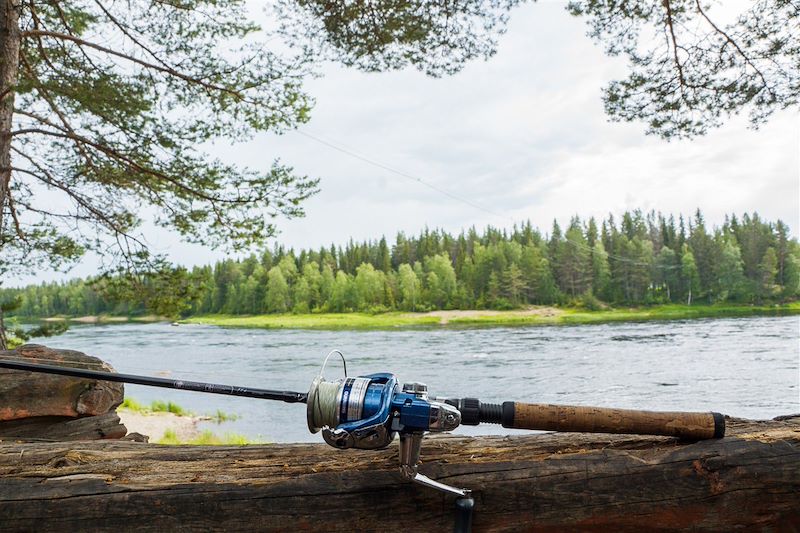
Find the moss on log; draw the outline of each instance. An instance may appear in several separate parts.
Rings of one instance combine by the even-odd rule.
[[[68,443],[0,443],[0,523],[5,531],[51,530],[144,531],[185,530],[222,531],[452,531],[453,497],[400,480],[396,444],[383,451],[336,450],[323,444],[264,445],[240,447],[172,447],[126,442],[96,441]],[[800,528],[800,415],[782,420],[759,422],[728,419],[728,438],[686,444],[673,438],[551,433],[517,437],[446,437],[425,440],[421,472],[446,483],[473,489],[475,500],[474,531],[733,531],[793,531]]]

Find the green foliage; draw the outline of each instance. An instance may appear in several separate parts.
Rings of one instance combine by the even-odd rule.
[[[452,306],[456,292],[457,286],[457,281],[455,272],[450,259],[446,254],[437,254],[430,257],[425,257],[423,261],[425,271],[427,272],[426,281],[427,279],[426,288],[427,301],[433,307],[439,309],[446,309]]]
[[[171,401],[153,400],[149,406],[144,405],[130,397],[125,397],[119,408],[142,414],[159,413],[171,413],[180,416],[192,416],[192,413],[186,410],[181,406]]]
[[[174,414],[178,416],[191,416],[189,412],[179,405],[171,401],[153,400],[150,405],[150,411],[156,413],[161,412],[170,413]]]
[[[382,271],[377,271],[372,264],[364,263],[357,267],[356,271],[356,275],[353,281],[353,289],[355,297],[354,305],[356,310],[368,310],[384,306],[384,275]]]
[[[774,247],[768,247],[759,266],[758,293],[761,298],[771,298],[778,292],[778,288],[775,283],[775,279],[778,271],[777,256]]]
[[[68,322],[59,320],[50,322],[42,323],[35,327],[27,329],[19,328],[14,328],[12,331],[13,336],[22,341],[27,341],[35,337],[49,337],[59,335],[68,330]]]
[[[133,398],[126,396],[121,405],[117,408],[141,414],[164,413],[171,413],[180,416],[194,416],[194,414],[181,406],[171,401],[155,400],[148,406],[142,404]],[[219,409],[214,413],[202,417],[218,423],[238,420],[239,416],[235,414],[227,413]]]
[[[266,309],[269,312],[279,313],[284,312],[289,308],[289,286],[280,268],[276,266],[271,269],[268,274]]]
[[[178,439],[177,435],[174,430],[167,429],[161,439],[156,443],[160,444],[173,445],[178,445],[183,443]]]
[[[748,111],[753,125],[762,124],[774,111],[798,105],[797,80],[800,76],[800,39],[796,30],[800,20],[800,10],[795,3],[784,0],[758,0],[741,7],[733,20],[723,24],[722,6],[693,0],[633,0],[622,2],[571,0],[566,9],[587,22],[590,36],[604,46],[608,55],[628,58],[628,76],[610,83],[603,94],[606,111],[613,121],[643,121],[648,133],[667,138],[702,135],[731,116]],[[511,10],[519,0],[467,0],[456,2],[403,1],[359,2],[308,0],[282,0],[278,15],[282,32],[290,41],[308,47],[317,57],[334,60],[369,72],[398,69],[411,65],[433,76],[456,73],[470,60],[494,55],[498,37],[504,30]]]
[[[592,279],[592,259],[591,255],[593,251],[589,246],[579,219],[576,217],[572,220],[563,240],[555,236],[551,241],[551,250],[553,250],[553,262],[558,265],[556,276],[560,289],[569,296],[574,297],[587,291],[591,285]]]
[[[149,409],[144,406],[140,403],[134,399],[126,396],[123,401],[119,408],[139,413],[149,412]]]
[[[293,251],[276,246],[274,250],[239,260],[224,260],[211,267],[196,267],[190,272],[167,272],[166,278],[177,284],[180,278],[190,287],[181,307],[184,315],[224,313],[228,315],[345,312],[424,311],[438,309],[506,309],[573,302],[590,309],[598,307],[595,299],[617,305],[717,303],[728,302],[752,303],[793,300],[800,294],[800,247],[783,223],[765,223],[756,214],[730,218],[722,227],[708,231],[700,213],[687,228],[670,217],[636,211],[624,214],[618,225],[611,216],[602,222],[600,231],[574,217],[565,233],[555,224],[553,236],[546,240],[528,225],[507,232],[488,227],[481,235],[475,229],[457,236],[425,229],[418,237],[397,236],[397,245],[386,252],[380,242],[350,243],[344,248]],[[0,301],[15,301],[15,314],[27,317],[145,311],[140,302],[147,289],[131,296],[132,302],[110,301],[96,289],[100,284],[114,284],[115,280],[104,277],[89,283],[79,281],[0,291]],[[155,291],[161,285],[144,279]],[[387,252],[391,266],[385,273]]]
[[[800,34],[796,30],[800,21],[800,11],[796,3],[783,0],[759,0],[749,3],[732,22],[723,24],[714,4],[695,0],[604,2],[592,0],[572,0],[569,4],[570,12],[586,19],[592,37],[603,44],[608,54],[628,56],[630,69],[627,78],[609,83],[604,96],[606,111],[613,120],[624,121],[638,120],[647,124],[647,132],[666,138],[699,136],[731,116],[747,111],[754,126],[763,123],[775,110],[798,105],[797,81],[800,76]]]
[[[300,46],[292,50],[265,46],[263,31],[250,20],[247,4],[240,0],[193,0],[183,3],[134,1],[118,3],[102,0],[95,2],[24,2],[19,5],[20,46],[18,80],[14,96],[13,167],[9,203],[3,183],[0,233],[4,259],[18,271],[43,265],[59,267],[92,250],[131,270],[148,269],[150,252],[138,228],[146,211],[154,213],[157,224],[174,230],[189,242],[237,250],[260,244],[275,233],[275,216],[302,216],[301,202],[315,192],[317,181],[299,176],[276,159],[258,170],[237,167],[211,158],[199,148],[220,139],[235,143],[261,132],[281,132],[307,121],[311,101],[301,88],[311,57]],[[33,195],[44,187],[62,196],[45,207]],[[181,306],[172,302],[164,314],[179,314]]]
[[[168,429],[156,444],[169,445],[230,445],[239,446],[257,444],[264,444],[265,442],[256,440],[252,440],[243,435],[232,433],[227,433],[221,436],[217,435],[210,431],[206,430],[196,437],[187,441],[181,441],[173,430]]]
[[[234,421],[239,419],[240,417],[239,415],[228,413],[218,409],[217,411],[210,416],[211,420],[218,424],[229,421]]]
[[[694,304],[690,306],[677,304],[614,308],[604,305],[599,311],[580,307],[546,307],[533,309],[500,311],[495,310],[465,312],[451,311],[444,320],[440,314],[396,312],[375,314],[355,313],[332,313],[299,315],[289,314],[278,315],[270,314],[251,316],[223,315],[207,315],[186,319],[190,323],[214,325],[223,327],[334,330],[395,330],[406,327],[413,328],[426,327],[521,326],[557,325],[658,320],[682,320],[700,318],[742,317],[753,316],[787,316],[800,314],[800,301],[790,303],[762,305],[740,304]]]
[[[380,71],[400,69],[410,64],[432,76],[459,72],[466,62],[475,58],[488,58],[494,54],[498,36],[503,33],[507,19],[507,11],[520,0],[464,0],[457,2],[433,2],[422,0],[379,2],[374,3],[337,1],[301,0],[280,2],[280,17],[283,32],[292,40],[311,47],[317,54],[366,71]]]
[[[198,274],[189,272],[185,267],[174,267],[161,258],[156,258],[147,270],[123,267],[114,272],[106,272],[92,281],[92,288],[111,305],[122,304],[134,313],[147,311],[163,317],[177,317],[186,313],[191,307],[193,301],[200,296],[202,279]]]
[[[696,298],[700,291],[700,279],[696,262],[692,252],[686,248],[681,259],[681,278],[683,291],[686,295],[687,300],[687,305],[690,305],[692,301],[692,295],[694,294]]]
[[[591,292],[587,291],[577,300],[577,307],[579,307],[591,311],[600,311],[609,307],[603,303],[595,296]]]
[[[401,295],[400,301],[403,309],[410,311],[416,311],[421,299],[421,282],[412,268],[407,263],[403,263],[399,267],[398,271],[399,287]]]

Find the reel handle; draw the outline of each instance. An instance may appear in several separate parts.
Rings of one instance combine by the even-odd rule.
[[[725,437],[725,420],[723,414],[712,412],[703,413],[689,412],[661,412],[595,407],[542,404],[533,404],[517,402],[503,402],[502,407],[502,426],[508,428],[570,432],[589,432],[672,436],[692,440],[699,440]]]

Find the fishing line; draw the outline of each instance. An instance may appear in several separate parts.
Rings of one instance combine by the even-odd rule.
[[[374,160],[312,134],[298,130],[296,130],[297,133],[333,149],[374,166],[423,185],[454,200],[499,218],[506,218],[515,223],[514,219],[491,210],[467,199],[454,194],[431,183],[421,178]]]
[[[469,200],[436,186],[421,178],[370,158],[330,141],[313,134],[298,130],[294,130],[299,134],[321,144],[354,158],[425,186],[452,199],[496,217],[506,219],[516,225],[518,221],[507,214],[501,214]],[[653,267],[656,265],[646,262],[633,260],[604,251],[607,257],[618,261],[638,266]],[[589,246],[566,239],[564,241],[577,248],[586,250],[593,253],[594,249]],[[681,264],[663,267],[657,267],[661,270],[670,270],[682,268]]]
[[[330,382],[322,381],[317,384],[317,392],[314,400],[313,407],[312,421],[316,427],[336,427],[338,424],[337,407],[338,404],[337,399],[341,383],[339,381],[335,382]]]

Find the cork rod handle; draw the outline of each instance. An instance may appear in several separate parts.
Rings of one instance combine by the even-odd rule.
[[[659,412],[610,408],[505,402],[502,406],[502,425],[508,428],[570,432],[588,432],[657,435],[671,436],[685,439],[698,440],[724,437],[725,432],[725,417],[719,413],[669,412]]]

